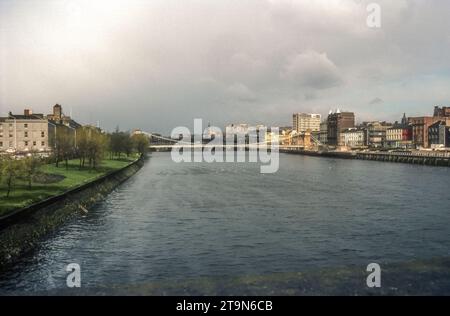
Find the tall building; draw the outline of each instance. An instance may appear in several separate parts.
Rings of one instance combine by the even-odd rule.
[[[298,114],[293,114],[293,130],[294,130],[301,133],[309,131],[310,132],[320,132],[321,116],[320,114],[316,114],[296,113]]]
[[[324,145],[328,144],[328,121],[326,120],[320,124],[320,126],[319,141]]]
[[[328,116],[328,145],[333,146],[338,146],[343,145],[341,142],[341,135],[340,137],[341,132],[347,129],[355,127],[355,116],[353,112],[342,112],[338,109],[334,114],[331,110]]]

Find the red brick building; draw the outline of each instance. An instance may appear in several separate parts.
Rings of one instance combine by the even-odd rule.
[[[409,123],[412,128],[412,139],[413,143],[417,148],[421,147],[426,148],[430,147],[428,139],[429,139],[428,134],[428,130],[431,125],[443,119],[440,117],[429,117],[423,116],[425,117],[409,117]]]

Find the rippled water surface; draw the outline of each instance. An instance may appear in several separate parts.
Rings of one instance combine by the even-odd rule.
[[[260,174],[258,165],[226,163],[218,164],[174,164],[167,153],[153,153],[142,169],[83,217],[74,219],[43,241],[40,247],[9,270],[0,274],[0,291],[8,293],[43,291],[66,287],[66,265],[73,262],[81,264],[83,287],[106,287],[111,284],[133,285],[147,282],[205,277],[214,278],[304,271],[310,269],[366,265],[371,262],[400,262],[450,256],[450,168],[443,168],[364,161],[353,161],[299,156],[281,155],[280,170],[275,174]]]

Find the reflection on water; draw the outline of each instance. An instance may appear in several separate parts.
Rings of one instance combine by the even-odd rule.
[[[274,174],[260,174],[259,164],[208,163],[174,164],[167,153],[154,153],[142,170],[112,193],[85,216],[73,220],[42,242],[41,247],[0,276],[0,291],[4,293],[45,292],[65,287],[65,266],[73,262],[81,264],[83,288],[107,288],[112,285],[137,289],[138,285],[180,280],[206,278],[210,280],[250,276],[265,276],[323,269],[330,271],[343,267],[364,271],[367,263],[376,262],[381,264],[446,257],[450,257],[450,222],[449,201],[450,169],[366,161],[353,161],[297,156],[281,155],[280,170]]]

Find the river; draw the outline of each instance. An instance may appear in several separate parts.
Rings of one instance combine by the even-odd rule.
[[[450,257],[450,168],[432,167],[369,161],[332,159],[280,154],[280,170],[274,174],[261,174],[257,163],[173,163],[168,153],[152,153],[142,169],[83,216],[73,219],[44,240],[36,251],[24,257],[16,264],[0,274],[0,294],[41,293],[65,288],[67,273],[64,268],[70,263],[78,263],[82,269],[82,288],[103,288],[202,278],[216,279],[252,275],[260,276],[340,267],[365,268],[371,261],[381,264]]]

